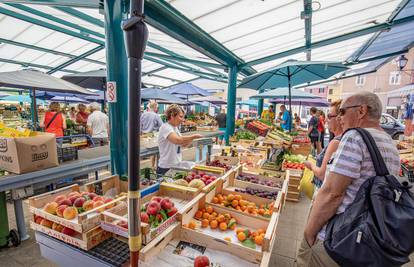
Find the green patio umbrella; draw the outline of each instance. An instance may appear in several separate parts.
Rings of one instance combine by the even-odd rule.
[[[289,110],[291,111],[291,87],[297,85],[319,80],[324,80],[340,72],[344,71],[348,68],[340,62],[317,61],[303,61],[289,60],[277,66],[262,72],[244,78],[238,86],[240,88],[249,88],[259,90],[263,90],[282,87],[288,87]]]

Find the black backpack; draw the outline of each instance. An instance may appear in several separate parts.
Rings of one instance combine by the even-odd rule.
[[[379,267],[401,266],[409,261],[409,256],[414,250],[414,198],[406,181],[402,185],[394,176],[390,175],[383,159],[373,138],[367,130],[359,128],[354,128],[362,137],[368,149],[377,175],[370,178],[362,184],[352,204],[342,213],[331,218],[327,226],[324,247],[331,258],[341,266],[364,267],[372,266]]]

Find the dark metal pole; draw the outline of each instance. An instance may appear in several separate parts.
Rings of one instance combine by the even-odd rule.
[[[129,183],[128,194],[128,219],[130,258],[130,266],[134,267],[138,266],[139,256],[139,250],[141,249],[142,241],[140,230],[140,192],[139,194],[140,180],[139,174],[140,168],[139,156],[140,152],[140,141],[139,137],[140,129],[141,84],[141,69],[143,56],[148,37],[148,30],[144,21],[143,11],[144,9],[144,0],[131,0],[130,5],[130,18],[122,22],[122,27],[124,31],[124,37],[128,60],[128,179]]]
[[[289,128],[289,132],[291,132],[292,124],[291,120],[292,122],[291,110],[292,112],[291,105],[291,81],[290,68],[288,65],[287,69],[288,79],[289,98],[289,113],[290,119]]]
[[[37,112],[36,95],[36,90],[34,89],[32,89],[32,103],[31,107],[32,111],[32,119],[33,125],[35,132],[37,129]]]

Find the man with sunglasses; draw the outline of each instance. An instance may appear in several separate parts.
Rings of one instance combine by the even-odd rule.
[[[323,184],[314,200],[313,204],[304,233],[304,239],[301,246],[305,248],[300,254],[297,260],[298,266],[327,266],[331,267],[339,265],[327,254],[323,244],[325,237],[326,225],[334,215],[344,212],[353,201],[360,187],[366,180],[375,175],[375,170],[369,153],[367,147],[362,138],[356,130],[350,130],[343,135],[338,148],[327,168]],[[357,127],[364,128],[372,135],[384,160],[389,173],[395,176],[399,174],[400,164],[399,153],[390,136],[382,130],[379,123],[382,110],[382,105],[380,100],[376,94],[365,92],[361,92],[350,97],[342,103],[339,109],[339,117],[340,123],[344,131],[348,129]],[[406,231],[406,229],[401,229],[401,231]]]

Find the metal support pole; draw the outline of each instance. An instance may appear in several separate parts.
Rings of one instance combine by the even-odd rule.
[[[24,104],[22,101],[21,101],[20,100],[19,104],[21,107],[22,109]],[[24,92],[20,90],[18,93],[21,97],[23,93]]]
[[[8,238],[9,232],[8,217],[7,208],[6,197],[6,193],[4,192],[0,192],[0,219],[1,217],[0,224],[0,247],[2,247],[8,245]]]
[[[25,222],[23,207],[23,203],[21,199],[18,199],[13,201],[14,207],[15,215],[17,227],[20,237],[22,241],[29,239],[30,237],[27,233]]]
[[[289,128],[289,132],[291,132],[292,124],[292,116],[291,111],[292,113],[291,100],[291,79],[290,68],[288,65],[287,69],[288,79],[289,96],[289,113],[290,119]]]
[[[237,74],[238,70],[236,65],[232,65],[234,66],[230,66],[229,71],[228,91],[227,94],[227,105],[228,107],[226,121],[226,128],[225,135],[226,145],[229,145],[229,137],[234,134],[235,124],[235,120],[236,98],[236,92]]]
[[[32,93],[31,110],[31,116],[34,129],[35,130],[37,130],[37,115],[36,94],[36,90],[34,89],[32,89]]]
[[[262,98],[258,100],[258,106],[257,113],[258,111],[257,116],[258,117],[262,118],[261,117],[261,115],[263,111],[264,101],[264,99]],[[260,89],[259,92],[260,93],[264,92],[264,90],[262,89]]]
[[[123,38],[123,32],[120,26],[123,16],[126,15],[123,11],[123,1],[113,0],[104,0],[105,9],[105,25],[107,72],[107,81],[116,82],[116,102],[109,103],[109,111],[111,140],[110,142],[111,164],[111,170],[113,174],[118,174],[122,176],[127,174],[127,123],[127,58]]]
[[[141,68],[148,37],[148,29],[144,21],[143,10],[144,12],[144,0],[130,0],[130,17],[122,22],[122,28],[124,32],[124,38],[128,60],[128,177],[129,181],[128,196],[128,220],[129,238],[130,260],[130,266],[134,267],[138,266],[139,256],[139,251],[142,245],[142,241],[140,229],[140,185],[140,163],[139,159],[140,149],[140,118],[141,96],[141,78],[142,72]]]

